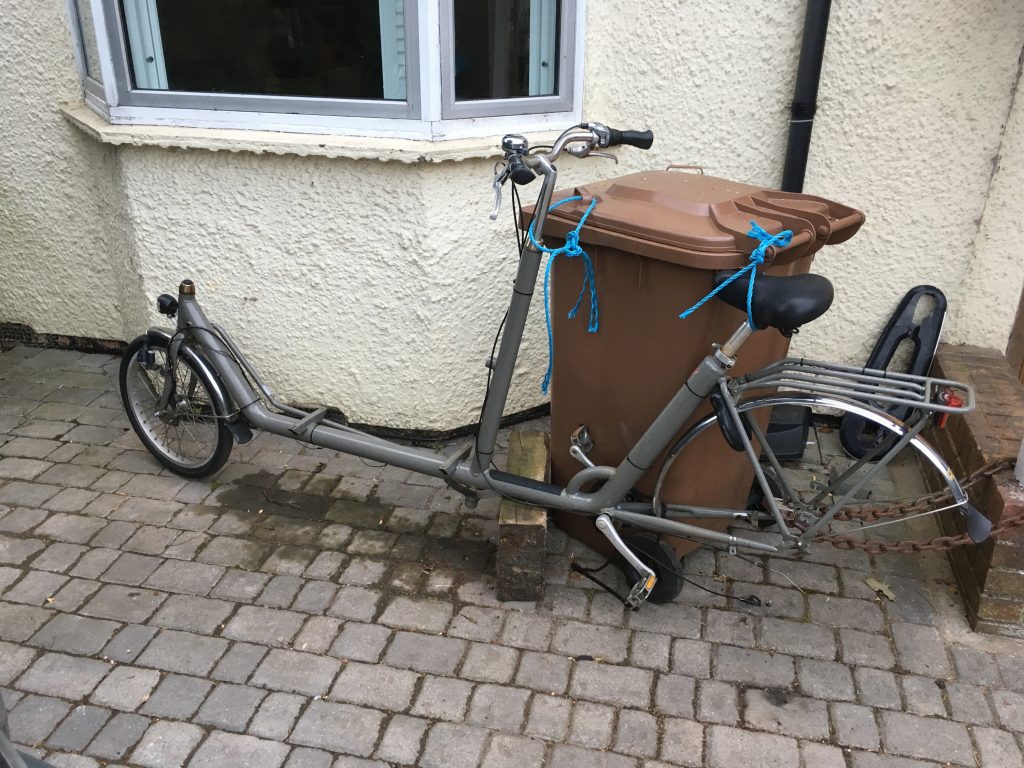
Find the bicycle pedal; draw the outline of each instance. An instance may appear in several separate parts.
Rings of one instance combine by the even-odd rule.
[[[653,571],[648,570],[647,576],[641,573],[641,577],[633,586],[625,600],[626,604],[632,609],[637,609],[649,597],[657,582],[657,578]]]
[[[608,514],[602,513],[597,516],[596,526],[614,548],[638,574],[638,580],[634,584],[625,600],[626,604],[633,609],[638,608],[649,596],[657,582],[657,578],[653,570],[640,560],[637,556],[622,539]]]
[[[581,425],[574,430],[570,436],[570,455],[575,459],[588,468],[593,468],[595,465],[593,461],[589,459],[588,454],[594,448],[594,443],[589,434],[589,431],[586,425]]]
[[[458,464],[462,461],[468,458],[474,447],[475,443],[470,441],[454,452],[445,458],[445,461],[440,470],[444,476],[450,476]]]

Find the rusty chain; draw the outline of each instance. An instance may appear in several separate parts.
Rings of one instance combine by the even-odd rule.
[[[956,536],[941,536],[919,540],[906,540],[895,542],[879,540],[860,540],[847,535],[836,535],[824,537],[837,549],[848,550],[859,549],[873,555],[891,553],[903,554],[930,551],[943,551],[974,542],[964,533]],[[929,505],[953,499],[951,491],[947,489],[921,497],[913,502],[885,506],[845,507],[837,513],[834,519],[844,521],[858,520],[867,522],[928,512]],[[1016,458],[1002,458],[989,462],[973,472],[960,484],[965,491],[979,482],[1000,472],[1015,467]],[[1024,512],[1005,517],[993,525],[990,536],[995,538],[1024,524]]]

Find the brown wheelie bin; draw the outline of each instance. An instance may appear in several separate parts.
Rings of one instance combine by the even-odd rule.
[[[808,272],[813,254],[823,246],[850,238],[865,220],[862,212],[815,196],[769,190],[700,174],[668,170],[637,173],[555,194],[554,201],[580,194],[582,201],[561,205],[549,215],[545,234],[549,248],[561,245],[567,232],[575,228],[593,197],[599,200],[580,234],[580,243],[592,258],[599,305],[599,330],[588,334],[585,303],[577,320],[567,319],[567,310],[577,302],[583,277],[582,259],[557,258],[552,268],[551,315],[555,345],[551,389],[551,481],[563,485],[583,467],[569,455],[571,433],[584,424],[595,444],[589,456],[598,465],[617,466],[715,342],[723,342],[744,320],[744,313],[714,299],[684,320],[678,315],[712,290],[715,271],[744,267],[758,242],[747,235],[752,219],[772,235],[786,229],[793,231],[792,243],[770,255],[762,271],[774,276]],[[675,462],[662,489],[664,502],[737,509],[744,509],[754,474],[744,455],[731,450],[716,429],[706,431]],[[740,351],[735,374],[752,371],[786,355],[790,340],[772,328],[753,335]],[[588,518],[556,513],[556,520],[572,534],[596,546],[605,544]],[[642,494],[652,495],[660,459],[635,488]],[[698,546],[692,541],[671,539],[680,557]],[[726,521],[691,521],[724,530]],[[691,424],[711,411],[707,403],[691,420]]]

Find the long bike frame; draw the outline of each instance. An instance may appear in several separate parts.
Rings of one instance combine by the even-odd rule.
[[[179,295],[177,329],[173,336],[156,327],[149,334],[170,339],[169,362],[173,366],[183,347],[199,352],[223,386],[228,410],[220,415],[261,430],[443,479],[451,484],[487,494],[496,493],[527,503],[591,515],[614,508],[653,465],[656,459],[727,372],[734,359],[728,350],[737,348],[751,332],[745,323],[731,341],[702,362],[599,490],[589,493],[578,489],[585,482],[572,482],[566,488],[514,475],[489,467],[530,300],[530,293],[519,289],[536,276],[540,253],[530,248],[524,248],[516,285],[489,396],[482,415],[477,443],[466,455],[446,458],[428,450],[410,447],[327,422],[322,410],[311,414],[290,409],[293,413],[276,413],[266,406],[250,382],[255,372],[227,334],[208,320],[189,283]],[[677,535],[691,535],[690,527],[678,529]]]
[[[476,443],[450,458],[380,438],[326,420],[326,408],[310,413],[278,403],[227,333],[209,320],[197,301],[192,281],[185,281],[179,289],[176,332],[172,335],[160,328],[150,329],[150,335],[169,342],[168,362],[173,368],[179,354],[189,355],[190,364],[210,367],[224,391],[211,393],[219,417],[226,419],[234,434],[244,442],[251,427],[441,479],[468,496],[499,494],[522,502],[595,517],[607,527],[609,518],[664,534],[769,552],[803,547],[820,526],[798,538],[782,522],[783,542],[778,546],[722,533],[658,516],[658,506],[623,503],[628,493],[649,470],[705,399],[718,388],[724,394],[730,417],[744,436],[743,448],[754,467],[758,483],[768,488],[756,454],[742,427],[741,414],[745,406],[734,399],[728,374],[739,348],[754,331],[744,322],[728,341],[706,356],[617,467],[590,467],[582,469],[564,488],[491,468],[495,445],[543,254],[528,237],[522,248],[500,348],[493,362],[492,384],[482,411]],[[557,174],[552,161],[569,143],[591,141],[592,133],[566,132],[548,154],[524,154],[520,160],[543,179],[535,213],[534,235],[541,242]],[[917,435],[920,427],[907,428],[884,413],[860,403],[862,410],[897,436],[896,449],[923,442]],[[667,505],[664,510],[693,517],[750,519],[746,512]],[[795,373],[770,367],[736,381],[748,387],[771,387],[779,376]],[[956,501],[966,503],[966,497],[944,462],[931,450],[925,452],[950,483]],[[693,427],[677,444],[685,444],[708,424],[707,418]],[[783,381],[792,388],[813,392],[813,387]],[[605,481],[593,492],[582,490],[596,480]],[[859,481],[843,495],[843,502],[863,484]],[[781,524],[782,518],[772,501],[772,516]],[[169,391],[165,391],[160,407],[165,407]],[[841,403],[858,407],[853,398]],[[842,387],[829,395],[847,393]],[[796,372],[805,378],[808,374],[801,368]],[[263,404],[265,398],[277,412]]]

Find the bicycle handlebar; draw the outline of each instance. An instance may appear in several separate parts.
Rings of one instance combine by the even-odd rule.
[[[601,149],[625,144],[646,150],[653,146],[654,136],[651,130],[641,131],[612,129],[600,123],[593,122],[580,124],[567,130],[557,139],[549,152],[541,154],[527,155],[527,157],[544,157],[548,162],[553,164],[568,146],[570,153],[578,157],[586,157],[595,149]],[[527,163],[531,168],[535,164]],[[569,145],[580,145],[574,148]]]
[[[649,149],[655,140],[651,130],[642,131],[613,129],[601,123],[591,122],[573,126],[562,133],[555,141],[548,152],[530,151],[528,142],[522,135],[508,134],[502,138],[501,146],[505,156],[504,161],[496,165],[493,183],[494,203],[490,218],[496,220],[501,202],[501,189],[510,177],[514,184],[521,185],[531,182],[536,175],[542,175],[545,180],[538,198],[539,202],[549,198],[557,172],[553,166],[564,150],[581,159],[592,155],[616,158],[612,155],[597,150],[625,144],[641,149]]]

